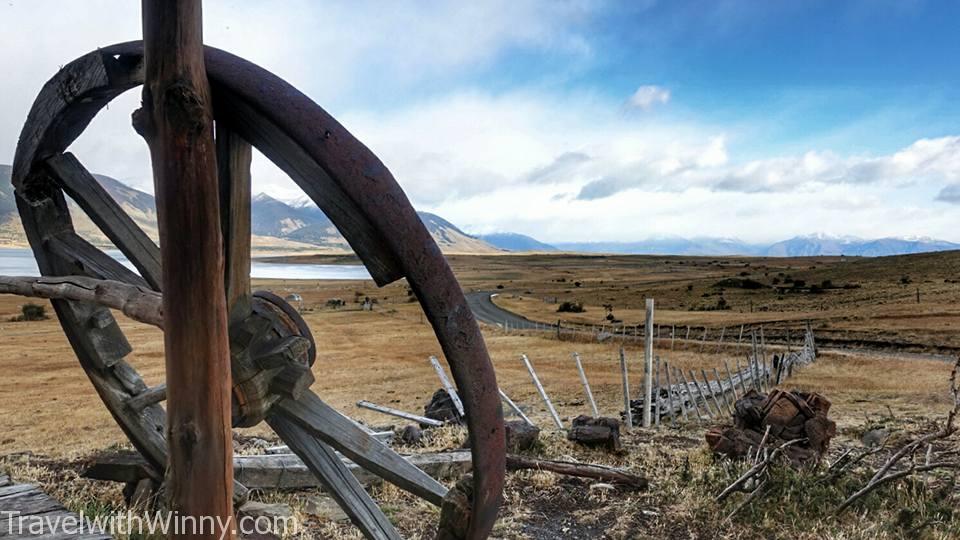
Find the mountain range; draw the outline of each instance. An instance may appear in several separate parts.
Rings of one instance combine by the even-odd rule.
[[[346,241],[322,211],[311,201],[284,202],[262,193],[251,198],[251,213],[252,245],[256,251],[326,251],[342,253],[350,249]],[[109,176],[94,174],[104,188],[147,234],[156,241],[158,237],[154,196],[132,188]],[[427,212],[417,212],[435,240],[445,253],[495,253],[501,250],[478,238],[467,234],[445,219]],[[11,166],[0,164],[0,246],[26,246],[27,242],[17,212],[10,180]],[[79,234],[95,245],[106,247],[113,245],[71,200],[69,204],[75,227]]]
[[[553,245],[560,250],[593,253],[643,254],[706,256],[729,256],[733,255],[778,257],[833,256],[839,255],[873,257],[953,250],[960,250],[960,244],[928,238],[894,238],[864,239],[847,236],[834,236],[819,233],[810,235],[799,236],[770,244],[749,243],[736,239],[703,237],[690,239],[678,237],[655,238],[643,241],[618,243],[613,242],[557,243]]]
[[[425,212],[417,213],[444,253],[547,252],[553,251],[595,253],[706,256],[756,256],[789,257],[841,255],[873,257],[960,249],[960,244],[928,238],[896,238],[864,239],[846,236],[831,236],[822,233],[796,237],[771,244],[749,243],[737,239],[705,237],[690,238],[676,237],[661,237],[632,242],[564,242],[548,244],[526,235],[509,232],[478,235],[471,235],[439,216]],[[306,198],[285,202],[261,193],[251,199],[252,246],[258,251],[327,251],[340,253],[349,251],[350,247],[331,222],[313,202]],[[155,204],[153,195],[132,188],[109,176],[94,175],[105,189],[150,237],[158,239]],[[17,212],[10,180],[11,166],[0,164],[0,246],[26,246],[26,241]],[[95,245],[111,246],[110,242],[78,207],[71,202],[71,211],[77,231]]]

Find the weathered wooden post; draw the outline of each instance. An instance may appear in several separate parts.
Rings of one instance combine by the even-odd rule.
[[[149,144],[154,178],[161,248],[164,325],[167,387],[167,440],[169,449],[167,483],[170,510],[185,516],[233,524],[232,494],[233,474],[231,423],[231,377],[219,203],[219,192],[210,91],[205,68],[202,35],[202,4],[200,0],[142,0],[145,71],[142,107],[133,114],[134,126]],[[176,535],[183,538],[222,538],[217,530],[206,530]],[[226,537],[233,538],[232,526],[227,526]]]
[[[632,415],[628,372],[626,358],[624,349],[621,347],[619,352],[620,366],[621,370],[624,399],[625,412],[624,415],[625,426],[629,431],[633,426],[633,419]]]
[[[599,417],[599,413],[587,377],[583,368],[579,353],[574,352],[573,355],[584,390],[592,411],[594,417]]]
[[[645,328],[646,328],[644,359],[644,408],[642,418],[642,425],[646,428],[650,427],[651,423],[651,419],[652,387],[653,380],[652,376],[653,368],[653,331],[654,309],[654,299],[648,297],[646,304]]]

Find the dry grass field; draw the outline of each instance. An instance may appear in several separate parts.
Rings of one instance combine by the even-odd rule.
[[[952,364],[939,358],[900,354],[903,350],[951,353],[960,343],[955,331],[960,323],[960,253],[888,259],[735,259],[542,255],[456,256],[450,258],[465,290],[497,290],[499,304],[538,320],[603,324],[607,303],[626,325],[641,322],[644,297],[656,297],[662,324],[724,326],[812,321],[817,333],[864,342],[889,342],[885,354],[827,351],[783,386],[824,393],[833,403],[830,416],[839,423],[834,456],[844,448],[857,448],[863,431],[882,425],[905,437],[942,417],[952,402],[947,386]],[[890,490],[858,511],[834,519],[827,511],[843,499],[838,492],[804,492],[798,479],[784,472],[781,496],[762,502],[730,523],[722,520],[733,504],[718,505],[710,498],[737,473],[736,466],[715,462],[705,449],[702,426],[689,425],[655,431],[638,429],[626,436],[628,456],[616,456],[577,448],[555,433],[545,433],[544,455],[575,458],[628,467],[654,480],[648,493],[611,493],[591,489],[589,483],[532,472],[510,474],[507,505],[496,535],[505,538],[707,538],[711,537],[898,538],[928,518],[932,519],[914,534],[940,539],[960,533],[955,518],[943,519],[938,500],[958,502],[955,481],[946,493],[935,494],[945,481],[934,474],[904,490]],[[23,299],[3,295],[0,310],[0,467],[42,482],[74,505],[117,504],[119,488],[76,479],[75,462],[125,440],[87,381],[56,321],[6,322],[18,313]],[[315,392],[345,413],[376,426],[395,424],[390,419],[354,406],[363,399],[418,413],[440,385],[426,357],[441,354],[433,334],[402,282],[378,290],[371,282],[270,280],[254,283],[257,288],[300,294],[318,346]],[[542,332],[508,333],[486,325],[483,330],[503,389],[545,429],[551,423],[519,357],[527,353],[565,420],[588,411],[571,354],[579,351],[603,415],[617,416],[622,407],[617,343],[560,341]],[[163,338],[156,329],[122,319],[134,352],[130,361],[152,384],[163,380]],[[408,537],[429,538],[428,524],[435,523],[435,510],[385,486],[374,491]],[[717,355],[714,348],[676,347],[661,339],[655,352],[672,364],[685,369],[717,367],[722,359],[742,358],[745,352],[728,345]],[[769,285],[788,277],[808,284],[859,285],[820,292],[714,287],[721,280],[748,278]],[[642,344],[625,343],[635,389],[641,382]],[[348,527],[320,521],[313,533],[328,538],[351,537]],[[585,314],[558,314],[554,299],[584,303]],[[447,434],[430,443],[439,448],[456,446],[463,434]],[[374,311],[361,311],[355,300],[368,296],[378,300]],[[719,311],[697,311],[716,304],[721,295],[732,309]],[[324,304],[331,298],[345,299],[347,307],[333,310]],[[898,507],[919,513],[906,522]],[[340,262],[349,258],[323,256],[322,262]],[[270,437],[264,427],[250,433]],[[298,495],[264,495],[292,500]]]

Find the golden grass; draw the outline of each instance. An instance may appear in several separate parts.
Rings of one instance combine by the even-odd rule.
[[[555,433],[545,432],[544,456],[574,458],[627,467],[656,479],[650,493],[591,491],[589,482],[568,480],[535,471],[509,475],[507,501],[496,535],[503,538],[590,537],[603,533],[612,538],[693,537],[896,538],[884,524],[897,516],[884,505],[861,531],[854,515],[833,521],[804,515],[782,530],[762,515],[751,515],[752,522],[719,523],[718,516],[731,508],[716,508],[709,495],[735,471],[717,466],[703,448],[701,428],[689,424],[680,429],[636,430],[625,438],[630,456],[615,456],[576,447]],[[879,334],[893,332],[901,338],[930,343],[954,329],[959,319],[953,292],[941,283],[922,283],[937,302],[910,304],[906,294],[883,303],[875,299],[858,307],[839,301],[822,312],[802,297],[776,312],[695,312],[679,307],[689,282],[697,291],[720,278],[742,270],[742,261],[723,260],[720,268],[705,261],[681,265],[677,261],[568,257],[564,258],[500,256],[483,258],[453,257],[466,289],[493,290],[499,282],[507,285],[498,302],[539,319],[556,320],[556,306],[538,299],[552,291],[562,294],[576,276],[591,276],[578,287],[601,299],[626,282],[616,314],[631,323],[642,320],[642,297],[664,291],[657,319],[664,324],[704,324],[730,326],[759,321],[815,318],[832,330]],[[11,469],[17,477],[64,488],[54,494],[83,505],[92,501],[116,503],[119,490],[77,479],[74,473],[51,476],[48,459],[69,460],[126,442],[79,367],[55,319],[37,322],[4,322],[19,312],[20,298],[0,297],[0,401],[0,457],[0,468]],[[363,399],[418,413],[440,384],[426,357],[441,354],[434,335],[402,282],[378,290],[369,282],[316,282],[271,280],[256,283],[283,295],[294,292],[303,296],[308,321],[318,344],[315,392],[346,414],[378,426],[403,423],[354,406]],[[784,385],[825,394],[834,403],[830,413],[842,429],[836,445],[857,445],[857,435],[880,419],[915,426],[940,416],[949,404],[946,381],[951,366],[939,360],[826,353]],[[537,331],[519,334],[483,328],[501,387],[544,428],[552,423],[519,357],[527,353],[564,421],[589,411],[571,354],[579,351],[602,414],[615,417],[623,409],[617,343],[560,341]],[[163,345],[160,331],[118,317],[135,351],[128,359],[152,385],[163,379]],[[373,491],[409,538],[428,538],[437,511],[387,486]],[[697,345],[671,350],[669,340],[660,340],[655,354],[683,370],[720,367],[719,358],[742,358],[745,351],[726,346],[718,357],[710,344],[699,354]],[[633,389],[640,389],[642,374],[640,343],[625,343]],[[356,538],[349,526],[323,522],[313,524],[324,538]],[[455,430],[431,440],[429,449],[454,448],[463,435]],[[360,311],[353,300],[369,296],[379,300],[374,312]],[[601,302],[592,301],[584,322],[601,322]],[[325,308],[326,300],[340,297],[349,303],[342,309]],[[837,261],[825,261],[814,271],[829,275]],[[34,452],[41,458],[10,457],[19,452]],[[782,261],[781,265],[810,266],[806,262]],[[277,496],[296,505],[298,495]],[[928,505],[928,494],[912,501]],[[567,283],[557,283],[553,276],[567,276]],[[270,435],[263,426],[249,432]]]

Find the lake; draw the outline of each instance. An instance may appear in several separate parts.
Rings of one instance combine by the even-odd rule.
[[[251,266],[251,275],[255,278],[278,279],[313,280],[368,280],[372,278],[363,265],[336,265],[269,263],[253,259]],[[32,251],[24,248],[0,248],[0,275],[15,276],[40,276]],[[104,250],[111,256],[129,268],[136,270],[122,253],[116,250]]]

